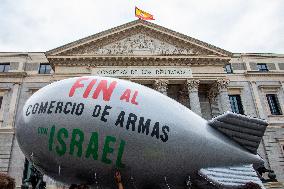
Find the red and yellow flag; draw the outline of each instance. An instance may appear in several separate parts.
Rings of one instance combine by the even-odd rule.
[[[136,7],[135,8],[135,16],[139,18],[139,19],[148,20],[155,20],[153,17],[153,15],[146,12]]]

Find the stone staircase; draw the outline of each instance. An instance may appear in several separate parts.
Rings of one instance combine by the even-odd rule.
[[[8,173],[9,164],[11,156],[11,151],[13,136],[13,134],[2,134],[1,132],[0,137],[1,141],[0,146],[0,172]]]
[[[265,183],[264,186],[268,189],[284,189],[284,184],[280,182],[267,182],[269,183]]]

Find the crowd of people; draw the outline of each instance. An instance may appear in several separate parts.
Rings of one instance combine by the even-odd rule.
[[[124,189],[122,182],[121,173],[118,171],[116,171],[114,177],[115,182],[117,186],[117,189]],[[69,188],[70,189],[89,189],[89,187],[87,185],[83,184],[79,185],[75,184],[71,184]]]
[[[15,180],[6,174],[2,173],[0,173],[0,189],[15,189]],[[124,189],[121,173],[118,171],[116,171],[114,176],[114,180],[116,184],[117,188],[118,189]],[[261,189],[261,188],[258,184],[251,182],[248,183],[238,189]],[[89,189],[89,186],[85,184],[79,184],[81,185],[73,184],[71,185],[70,185],[69,189]],[[38,189],[33,187],[32,189]]]
[[[114,177],[115,182],[117,187],[117,189],[124,189],[124,186],[123,186],[121,173],[118,171],[116,171]],[[257,183],[251,182],[249,182],[244,185],[238,188],[239,189],[262,189]],[[79,185],[73,184],[68,188],[71,189],[88,189],[90,188],[86,185]],[[192,189],[190,188],[192,187],[188,188],[188,189]]]

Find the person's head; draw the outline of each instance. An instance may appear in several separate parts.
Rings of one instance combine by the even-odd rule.
[[[14,189],[15,187],[15,183],[14,179],[7,175],[8,174],[0,173],[0,188],[3,189]]]
[[[78,189],[78,186],[75,184],[71,184],[69,188],[70,189]]]
[[[242,189],[261,189],[261,187],[257,184],[253,182],[249,182],[245,184],[243,188],[242,186]]]
[[[142,188],[143,189],[160,189],[165,188],[160,185],[155,183],[147,183],[143,185]]]
[[[89,189],[89,188],[86,184],[82,184],[78,186],[78,189]]]

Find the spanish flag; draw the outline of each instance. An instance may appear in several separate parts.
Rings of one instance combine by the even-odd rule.
[[[139,18],[139,19],[148,20],[156,20],[152,17],[154,16],[136,7],[135,8],[135,16]]]

